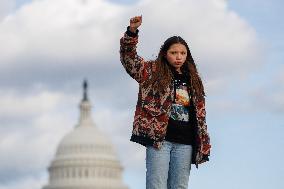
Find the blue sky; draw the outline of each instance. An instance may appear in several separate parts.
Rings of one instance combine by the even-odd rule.
[[[133,114],[137,92],[137,84],[129,78],[119,63],[118,48],[118,41],[126,27],[130,16],[143,14],[143,23],[140,34],[139,53],[150,60],[166,37],[176,33],[181,34],[188,42],[205,83],[207,94],[207,121],[213,147],[210,161],[197,170],[193,167],[190,179],[190,188],[252,189],[283,188],[284,164],[282,160],[284,140],[282,134],[284,130],[284,83],[283,28],[283,2],[279,0],[265,1],[227,1],[221,0],[187,1],[167,1],[160,6],[158,1],[153,2],[144,0],[136,1],[97,0],[96,3],[86,1],[88,6],[83,6],[75,0],[43,0],[37,1],[18,0],[1,2],[0,6],[8,8],[0,10],[0,36],[2,57],[0,57],[0,155],[0,189],[28,188],[36,189],[47,183],[47,167],[52,159],[57,146],[63,136],[77,124],[78,112],[77,106],[81,98],[81,81],[87,77],[90,83],[90,98],[94,106],[93,116],[97,126],[111,137],[117,149],[119,159],[125,168],[124,179],[130,188],[145,189],[144,148],[129,142]],[[159,6],[160,12],[155,12]],[[130,160],[128,154],[133,154]]]

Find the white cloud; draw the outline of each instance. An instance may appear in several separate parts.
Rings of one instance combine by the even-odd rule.
[[[37,1],[25,6],[17,12],[7,17],[0,25],[1,40],[3,42],[0,48],[5,55],[5,62],[14,61],[14,57],[23,58],[30,57],[47,58],[63,60],[84,59],[93,59],[97,57],[105,57],[109,52],[113,52],[116,47],[112,45],[118,35],[113,35],[114,31],[117,31],[117,22],[112,22],[117,19],[121,13],[122,8],[101,0],[83,2],[78,0],[62,0],[58,1],[52,0]],[[19,64],[20,60],[16,59],[14,63]]]
[[[56,93],[52,93],[48,91],[42,91],[38,94],[35,94],[31,96],[23,96],[15,91],[2,91],[0,94],[0,115],[4,117],[5,116],[16,116],[21,115],[22,117],[40,114],[47,111],[54,111],[59,102],[62,98],[62,94]]]
[[[20,180],[28,176],[36,176],[45,170],[52,156],[55,152],[56,146],[63,135],[74,125],[75,125],[73,116],[66,106],[66,112],[60,110],[60,106],[64,105],[65,101],[69,101],[65,104],[71,104],[67,97],[59,103],[56,98],[58,98],[58,94],[48,94],[47,96],[40,94],[39,96],[34,98],[35,102],[23,99],[26,102],[22,103],[19,101],[17,96],[10,97],[12,103],[10,104],[14,107],[11,111],[15,111],[13,116],[8,114],[11,112],[6,112],[6,116],[14,123],[9,125],[9,120],[1,124],[0,131],[0,168],[1,166],[0,179],[1,182],[11,184],[11,180]],[[36,114],[30,117],[29,114]],[[40,104],[47,104],[42,106],[41,108]],[[4,110],[5,107],[0,106]],[[35,112],[37,108],[39,112]]]
[[[5,55],[1,62],[11,63],[11,61],[21,67],[19,59],[24,59],[28,57],[34,57],[40,60],[41,59],[59,60],[60,64],[56,66],[65,66],[63,61],[68,64],[74,60],[81,60],[80,64],[84,64],[84,60],[94,60],[95,64],[99,64],[101,59],[113,61],[118,59],[118,40],[122,33],[128,23],[129,17],[138,14],[143,14],[144,21],[141,30],[141,53],[149,57],[156,54],[162,42],[168,37],[175,34],[180,34],[188,41],[197,63],[206,71],[206,75],[212,75],[216,77],[230,73],[247,71],[247,69],[255,66],[254,56],[258,49],[254,30],[234,12],[229,10],[225,1],[216,0],[196,1],[169,1],[166,3],[159,1],[153,1],[145,0],[131,6],[126,7],[101,0],[83,2],[78,0],[62,0],[58,1],[52,0],[37,1],[25,6],[17,12],[6,18],[0,25],[1,41],[0,49]],[[59,64],[53,61],[48,64]],[[151,45],[147,42],[151,40]]]
[[[15,1],[13,0],[1,0],[0,3],[0,21],[8,15],[13,9],[15,5]]]

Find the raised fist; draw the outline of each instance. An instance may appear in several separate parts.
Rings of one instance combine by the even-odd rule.
[[[142,15],[140,16],[136,16],[131,18],[130,21],[130,30],[131,32],[135,33],[137,29],[142,23]]]

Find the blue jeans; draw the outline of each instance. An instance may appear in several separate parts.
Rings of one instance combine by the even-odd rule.
[[[181,144],[167,141],[165,141],[160,150],[157,149],[151,146],[147,146],[146,153],[146,189],[188,189],[188,184],[191,166],[192,146],[190,145]]]
[[[160,150],[159,150],[151,146],[147,146],[146,153],[146,189],[187,189],[190,172],[191,166],[191,162],[192,146],[190,145],[174,143],[174,142],[165,141]]]

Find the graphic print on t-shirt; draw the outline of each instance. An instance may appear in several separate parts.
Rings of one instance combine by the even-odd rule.
[[[188,92],[186,83],[182,82],[179,80],[175,80],[175,84],[177,84],[176,89],[176,96],[175,101],[172,105],[171,111],[170,112],[170,116],[173,120],[182,121],[189,121],[189,108],[190,98]]]

